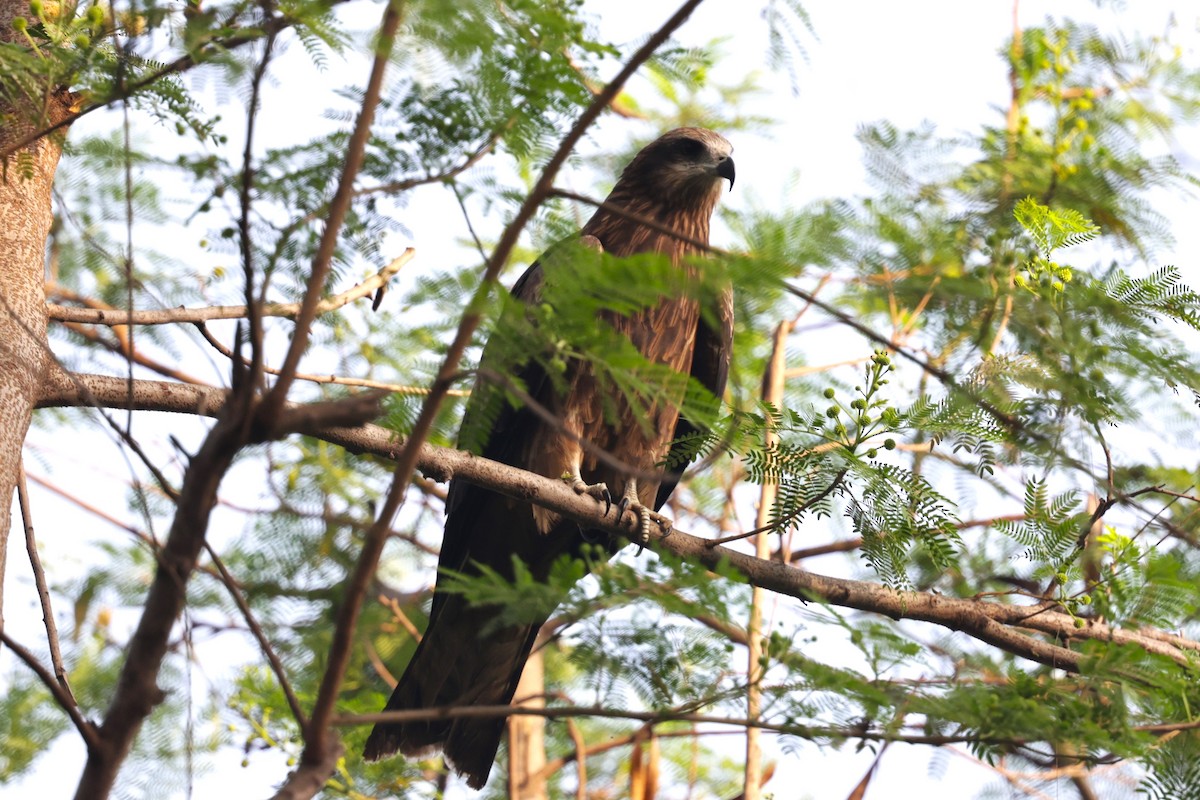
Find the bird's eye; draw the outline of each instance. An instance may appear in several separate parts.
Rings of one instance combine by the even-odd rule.
[[[693,161],[698,161],[704,156],[706,149],[703,143],[694,139],[687,138],[679,141],[677,145],[677,151],[683,159]]]

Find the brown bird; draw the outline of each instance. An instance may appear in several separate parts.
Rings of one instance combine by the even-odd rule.
[[[515,375],[536,401],[562,422],[552,426],[528,408],[503,407],[490,428],[482,456],[546,476],[566,479],[576,490],[610,503],[609,487],[620,497],[620,511],[632,507],[641,518],[643,539],[648,533],[652,510],[660,508],[675,487],[674,478],[645,480],[645,473],[660,474],[672,442],[700,427],[679,414],[678,402],[635,409],[613,391],[606,392],[585,360],[570,363],[558,389],[535,360],[518,368]],[[571,252],[578,256],[582,247],[621,257],[650,252],[669,256],[671,264],[694,275],[695,265],[685,260],[700,254],[695,244],[634,220],[634,216],[652,221],[694,242],[708,243],[710,220],[725,178],[733,185],[735,173],[728,140],[701,127],[672,130],[643,148],[627,166],[607,200],[583,228],[575,248],[557,246],[525,272],[512,289],[513,296],[529,304],[541,303],[543,283],[571,277]],[[386,710],[509,704],[542,622],[498,628],[496,606],[473,606],[460,594],[443,591],[440,575],[426,632],[388,702]],[[450,484],[439,567],[472,576],[483,565],[511,580],[516,554],[536,579],[546,581],[551,565],[563,554],[579,555],[586,537],[574,523],[555,514],[455,479]],[[600,320],[628,338],[646,359],[693,377],[719,399],[724,391],[731,357],[733,326],[732,293],[727,291],[706,315],[695,297],[666,296],[633,315],[603,312]],[[485,784],[496,755],[506,720],[461,718],[375,725],[363,752],[372,761],[398,752],[413,755],[441,746],[448,762],[476,790]],[[578,438],[591,443],[643,475],[639,479],[602,461],[579,445]],[[480,375],[487,375],[488,356],[485,348]],[[611,554],[625,542],[607,540]]]

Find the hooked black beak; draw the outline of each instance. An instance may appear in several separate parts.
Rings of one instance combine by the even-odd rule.
[[[718,176],[728,179],[730,182],[730,191],[732,191],[735,179],[735,166],[732,157],[725,157],[717,164],[717,172]]]

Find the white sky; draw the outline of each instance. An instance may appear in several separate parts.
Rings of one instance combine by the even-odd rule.
[[[1012,4],[1007,0],[883,2],[809,2],[817,40],[803,34],[808,59],[796,61],[798,93],[793,96],[787,75],[763,76],[769,93],[746,108],[781,120],[767,135],[733,135],[739,180],[727,203],[799,204],[818,198],[867,192],[855,131],[860,124],[887,119],[904,129],[930,119],[942,134],[975,131],[985,122],[996,123],[1008,92],[1005,64],[997,54],[1012,25]],[[938,756],[937,775],[931,775],[931,749],[895,746],[886,753],[868,798],[924,793],[936,797],[970,797],[995,780],[995,773],[973,765],[967,757]],[[768,758],[779,760],[780,770],[766,789],[779,798],[845,799],[871,763],[871,753],[803,747],[798,753],[782,754],[773,738],[764,737]],[[694,45],[727,36],[717,81],[733,83],[745,72],[765,72],[766,29],[755,3],[712,0],[699,9],[678,38]],[[1193,59],[1197,40],[1196,10],[1191,4],[1135,0],[1123,14],[1102,10],[1083,0],[1024,1],[1019,9],[1022,26],[1041,23],[1048,14],[1095,21],[1108,30],[1161,31],[1172,10],[1189,36]],[[60,576],[80,567],[79,540],[123,542],[121,532],[63,508],[56,497],[34,486],[32,491],[43,561]],[[420,257],[409,269],[438,268],[461,261],[459,211],[443,193],[427,192],[411,209],[410,225]],[[55,477],[88,501],[125,518],[123,475],[77,471],[73,479],[60,466],[81,448],[65,430],[52,440],[40,435],[30,470],[40,470],[39,457],[60,463]],[[48,753],[26,780],[0,791],[0,797],[66,796],[72,792],[84,759],[82,749],[69,733]],[[284,771],[279,758],[256,754],[249,769],[235,767],[241,756],[229,755],[216,774],[200,778],[194,796],[266,797]],[[266,107],[281,136],[306,134],[306,121],[324,111],[310,82],[278,68]],[[5,608],[8,631],[18,640],[34,646],[42,635],[19,530],[10,549]],[[594,4],[603,34],[619,42],[636,41],[673,12],[675,5],[657,0],[612,0]],[[1178,265],[1196,283],[1193,254],[1200,248],[1199,234],[1181,203],[1168,207],[1180,245],[1160,260]],[[362,61],[332,64],[333,83],[361,83],[366,75]],[[170,424],[188,443],[200,435],[200,425],[174,418]],[[623,139],[623,120],[606,118],[597,136]],[[0,651],[0,690],[16,664],[9,653]],[[1196,157],[1198,140],[1194,132],[1181,143],[1179,155]],[[116,124],[117,114],[98,114],[88,123],[98,128]],[[57,598],[60,624],[66,628],[71,612],[64,598]],[[232,121],[240,116],[235,97],[223,111]],[[378,11],[358,15],[364,26],[373,23]]]

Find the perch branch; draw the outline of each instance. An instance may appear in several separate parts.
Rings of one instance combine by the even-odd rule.
[[[712,567],[725,563],[744,575],[751,583],[785,595],[903,619],[921,620],[967,634],[1024,658],[1076,672],[1080,666],[1080,655],[1061,644],[1052,644],[1021,631],[1050,635],[1056,643],[1093,640],[1135,645],[1188,666],[1194,643],[1162,632],[1120,629],[1098,620],[1087,620],[1082,628],[1076,628],[1076,618],[1060,611],[1053,602],[1019,605],[892,589],[872,582],[824,576],[720,547],[708,548],[706,539],[676,531],[653,545]],[[589,497],[578,495],[563,483],[463,452],[422,444],[416,448],[414,464],[429,478],[443,482],[454,476],[496,492],[545,507],[579,522],[582,527],[628,536],[635,534],[632,514],[616,521]],[[152,381],[136,381],[133,408],[217,416],[229,395],[225,390]],[[125,380],[98,375],[51,375],[38,406],[88,405],[111,402],[122,408],[127,399]],[[366,452],[395,460],[406,445],[390,431],[372,424],[354,428],[313,428],[299,431],[360,453]]]

